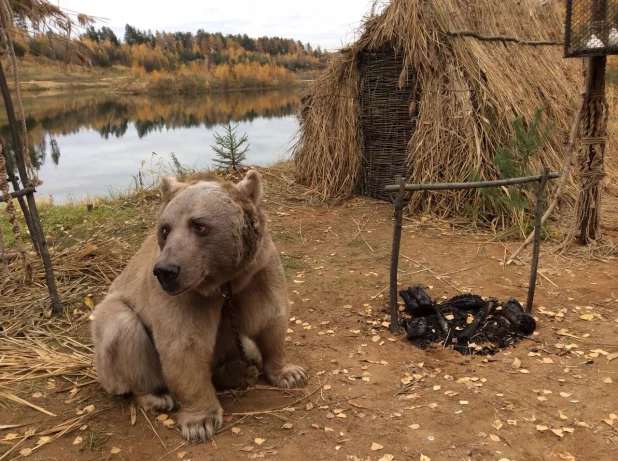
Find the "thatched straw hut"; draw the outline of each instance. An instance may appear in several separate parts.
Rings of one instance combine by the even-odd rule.
[[[492,159],[499,147],[508,144],[514,132],[513,122],[518,116],[526,125],[533,121],[538,107],[544,110],[543,120],[556,123],[551,138],[533,158],[530,167],[535,170],[544,163],[556,170],[562,170],[565,144],[579,100],[582,81],[580,61],[562,59],[563,48],[558,45],[535,46],[505,41],[485,40],[456,33],[462,31],[473,31],[483,37],[494,36],[516,37],[524,41],[562,41],[563,23],[560,8],[553,2],[534,0],[392,0],[379,15],[367,18],[359,39],[334,57],[326,70],[310,86],[303,98],[298,139],[293,153],[298,179],[325,198],[360,193],[384,199],[383,185],[393,183],[394,175],[401,174],[413,183],[460,182],[475,179],[498,179],[499,171]],[[510,214],[508,205],[491,203],[481,191],[447,191],[433,194],[415,194],[410,204],[411,210],[448,214],[470,211],[471,204],[477,214],[495,217]]]

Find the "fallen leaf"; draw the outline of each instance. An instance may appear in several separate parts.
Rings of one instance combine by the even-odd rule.
[[[37,442],[37,445],[42,445],[48,443],[51,439],[51,437],[47,436],[41,436]]]
[[[242,448],[241,447],[240,451],[249,452],[253,451],[254,447],[252,446],[246,446]]]
[[[25,448],[20,451],[20,455],[24,456],[24,457],[28,456],[32,453],[32,449],[28,448]]]
[[[20,438],[20,435],[16,433],[10,433],[5,436],[4,440],[10,441],[15,439]]]
[[[81,436],[77,436],[74,440],[72,444],[75,445],[81,444],[83,440]]]
[[[546,357],[542,359],[542,362],[546,364],[553,364],[554,362],[552,358],[551,358]]]
[[[570,427],[564,427],[561,429],[565,432],[570,433],[574,433],[574,428]]]
[[[120,453],[121,449],[117,447],[112,447],[111,451],[110,449],[111,454],[116,454]]]
[[[429,457],[422,454],[420,456],[420,461],[431,461],[431,459]]]
[[[613,380],[612,379],[608,377],[609,378],[605,378],[603,381],[604,384],[612,384],[613,382]]]
[[[362,409],[366,409],[366,407],[359,403],[353,400],[348,400],[348,404],[354,407]]]
[[[231,430],[232,433],[235,434],[240,434],[241,432],[241,428],[237,427],[233,427]]]
[[[554,434],[560,438],[563,438],[564,436],[563,430],[561,429],[551,429],[551,430]]]
[[[381,445],[377,443],[373,442],[371,446],[371,450],[373,451],[377,451],[382,449],[385,448]]]
[[[256,438],[254,441],[258,446],[263,444],[266,440],[261,438]]]
[[[591,321],[595,319],[595,315],[593,314],[582,314],[581,316],[580,314],[580,319],[588,321]]]
[[[462,405],[468,405],[469,403],[470,402],[465,400],[461,400],[458,402]]]
[[[568,420],[568,417],[565,415],[560,411],[559,412],[559,416],[561,420]]]
[[[173,426],[175,425],[175,421],[173,419],[169,418],[164,421],[163,420],[163,425],[168,428]]]
[[[521,360],[519,358],[515,357],[512,362],[511,365],[512,368],[516,369],[520,368],[521,364]]]
[[[293,424],[291,423],[286,423],[281,427],[284,429],[288,429],[288,430],[293,428]]]
[[[86,296],[84,299],[84,304],[91,309],[93,309],[95,306],[93,301],[90,297]]]
[[[545,425],[537,425],[536,428],[537,431],[543,432],[548,430],[549,428]]]
[[[566,461],[576,461],[576,458],[571,454],[567,452],[566,452],[559,455],[561,459],[565,460]]]
[[[617,358],[618,358],[618,353],[612,353],[608,355],[607,354],[607,358],[606,356],[608,362],[612,361]]]
[[[324,385],[323,388],[325,390],[329,390],[331,389],[331,385]]]
[[[420,428],[420,425],[418,424],[413,424],[409,426],[412,430],[416,430]]]
[[[187,453],[188,452],[184,451],[182,452],[177,452],[177,457],[180,459],[184,458]]]
[[[530,372],[529,370],[525,369],[520,369],[520,371],[519,369],[520,373],[525,374],[529,374]]]
[[[324,427],[325,432],[334,432],[334,429],[329,427]]]
[[[496,430],[500,430],[503,426],[503,424],[500,420],[496,420],[492,425]]]
[[[571,396],[572,394],[564,392],[560,392],[560,396],[564,398],[567,398]]]
[[[436,403],[431,403],[429,406],[428,404],[429,408],[434,409],[438,407],[438,404]]]
[[[377,461],[392,461],[394,460],[394,456],[390,454],[386,454],[381,458]]]
[[[167,414],[161,414],[156,417],[156,420],[162,422],[169,418]]]
[[[490,434],[489,436],[491,440],[495,442],[499,442],[501,440],[500,437],[495,434]]]

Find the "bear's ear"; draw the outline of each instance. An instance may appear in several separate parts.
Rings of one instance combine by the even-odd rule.
[[[166,176],[162,178],[162,199],[163,203],[167,203],[173,199],[180,191],[187,187],[187,185],[178,181],[175,177],[171,176]]]
[[[257,205],[260,201],[262,196],[263,189],[262,180],[261,176],[257,170],[249,170],[246,175],[244,179],[237,184],[237,189],[248,197],[253,203]]]

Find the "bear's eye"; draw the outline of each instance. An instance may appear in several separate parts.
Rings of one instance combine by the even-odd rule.
[[[192,220],[191,225],[195,232],[199,235],[206,235],[208,232],[208,226],[205,224],[201,222],[197,221],[193,221]]]
[[[160,232],[161,236],[164,240],[168,237],[169,233],[169,226],[165,225],[161,227]]]

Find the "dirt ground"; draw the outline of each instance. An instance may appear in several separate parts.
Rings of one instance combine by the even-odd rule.
[[[114,459],[149,460],[224,460],[247,459],[300,460],[464,460],[559,461],[616,459],[618,440],[618,314],[615,290],[618,272],[614,255],[553,254],[551,241],[543,247],[534,313],[539,325],[533,336],[491,357],[464,356],[440,345],[421,350],[387,329],[388,277],[392,231],[392,208],[386,203],[358,197],[339,204],[312,204],[295,193],[279,193],[287,187],[285,176],[266,173],[266,208],[272,232],[288,276],[288,289],[292,305],[287,349],[291,361],[305,366],[311,378],[306,390],[283,391],[262,384],[251,390],[224,393],[220,398],[225,411],[224,427],[211,444],[186,445],[174,427],[175,414],[157,416],[131,410],[130,401],[105,395],[92,380],[93,370],[77,377],[62,373],[13,385],[5,379],[0,385],[0,459],[83,460]],[[463,226],[422,216],[406,218],[403,229],[399,287],[420,284],[433,298],[449,297],[466,291],[502,299],[514,296],[524,302],[527,288],[529,252],[516,264],[504,266],[505,254],[519,246],[517,241],[503,242]],[[81,343],[89,341],[87,320],[69,328]],[[4,397],[8,393],[37,406],[38,410]],[[89,360],[88,349],[75,346],[75,355]],[[91,293],[95,304],[105,294],[101,291]],[[609,236],[616,239],[618,234],[610,229]]]

